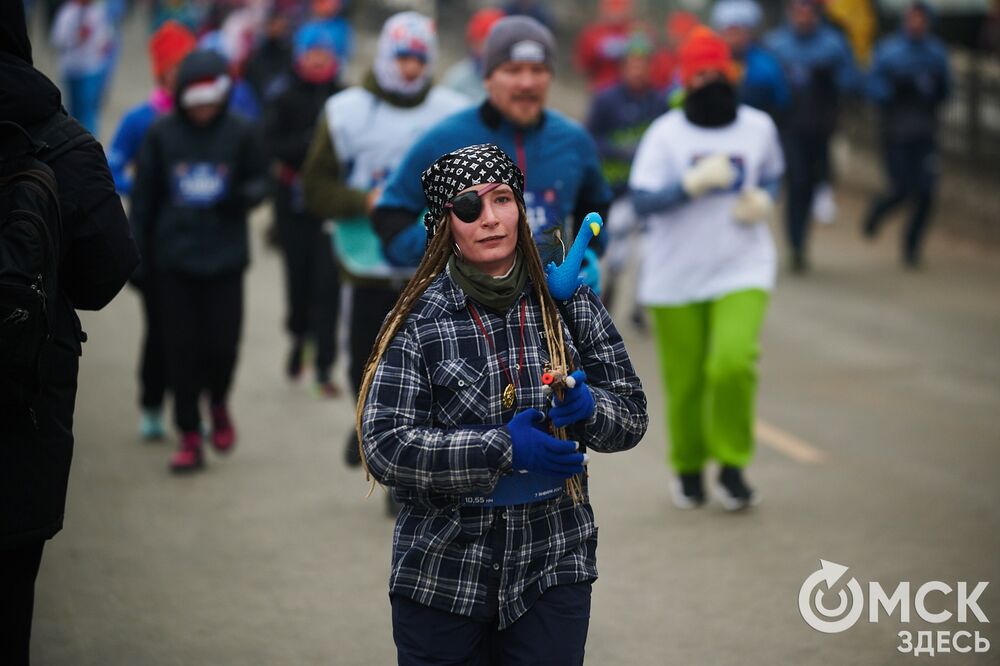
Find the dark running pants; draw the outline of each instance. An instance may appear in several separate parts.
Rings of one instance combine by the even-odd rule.
[[[340,305],[340,283],[339,270],[335,262],[331,237],[323,231],[321,219],[293,209],[291,189],[278,185],[275,196],[276,225],[285,265],[287,310],[286,329],[297,340],[313,337],[316,344],[316,371],[321,382],[327,380],[337,355],[337,327]]]
[[[383,322],[398,298],[401,290],[395,287],[355,285],[353,289],[351,305],[350,339],[351,361],[349,371],[352,388],[356,397],[360,388],[365,364],[372,351],[379,331]]]
[[[150,278],[149,283],[141,289],[141,296],[145,328],[140,365],[140,383],[141,387],[140,404],[144,409],[160,409],[163,405],[166,388],[166,369],[163,330],[163,320],[158,291],[154,284],[155,278]]]
[[[243,311],[243,274],[239,272],[211,278],[196,277],[169,272],[159,274],[159,282],[164,324],[166,352],[170,382],[174,395],[176,425],[182,433],[200,430],[199,398],[206,390],[213,404],[224,403],[228,395],[237,359]]]
[[[911,200],[914,208],[903,237],[902,249],[905,257],[913,261],[919,260],[923,241],[927,231],[930,212],[933,204],[937,173],[937,152],[933,138],[928,137],[908,141],[886,142],[883,148],[885,168],[889,179],[890,189],[873,201],[866,220],[866,228],[876,232],[887,214],[902,203]]]
[[[44,540],[37,540],[27,544],[7,549],[0,549],[0,664],[7,666],[26,666],[29,662],[30,639],[32,623],[35,583],[39,569],[44,544]]]
[[[788,197],[786,213],[786,230],[789,246],[794,255],[801,256],[805,255],[809,232],[812,203],[818,184],[830,180],[829,146],[830,134],[820,133],[788,132],[784,137],[784,146],[788,191]]]
[[[487,666],[492,665],[515,666],[577,666],[583,664],[590,615],[592,582],[550,587],[535,602],[527,612],[505,630],[497,631],[497,620],[478,620],[431,608],[399,596],[391,596],[393,634],[400,666],[424,666],[432,664],[439,666]]]

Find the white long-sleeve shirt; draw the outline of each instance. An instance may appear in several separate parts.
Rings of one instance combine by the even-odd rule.
[[[726,191],[714,191],[661,212],[650,214],[646,220],[638,299],[644,305],[674,306],[713,300],[733,291],[754,288],[769,290],[774,286],[776,267],[775,247],[768,225],[763,223],[749,225],[737,223],[732,212],[742,188],[772,183],[782,176],[784,169],[783,155],[775,126],[767,114],[742,105],[733,124],[718,128],[703,128],[690,123],[681,110],[671,111],[655,121],[643,136],[631,168],[630,189],[654,192],[676,185],[686,170],[702,157],[720,153],[728,156],[738,175],[736,183]]]

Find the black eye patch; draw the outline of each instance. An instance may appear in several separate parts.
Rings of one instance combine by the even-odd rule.
[[[482,212],[483,205],[481,196],[499,187],[502,183],[492,183],[479,191],[471,190],[458,195],[449,202],[445,204],[445,209],[451,209],[460,220],[466,223],[473,223],[479,218]]]

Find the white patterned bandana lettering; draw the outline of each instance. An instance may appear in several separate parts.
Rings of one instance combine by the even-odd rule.
[[[494,144],[478,144],[456,150],[440,157],[421,174],[421,181],[428,208],[424,218],[428,241],[433,237],[438,222],[443,216],[446,204],[458,194],[476,185],[491,183],[500,183],[509,185],[519,202],[524,204],[524,177],[522,172],[506,153]]]

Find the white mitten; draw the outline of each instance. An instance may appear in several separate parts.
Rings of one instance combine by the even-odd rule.
[[[762,188],[751,186],[743,189],[734,205],[732,213],[735,220],[740,223],[749,225],[769,221],[774,211],[774,202],[770,194]]]
[[[713,154],[700,159],[682,175],[682,187],[689,197],[696,198],[716,189],[726,189],[732,186],[736,179],[737,174],[728,157],[724,154]]]

